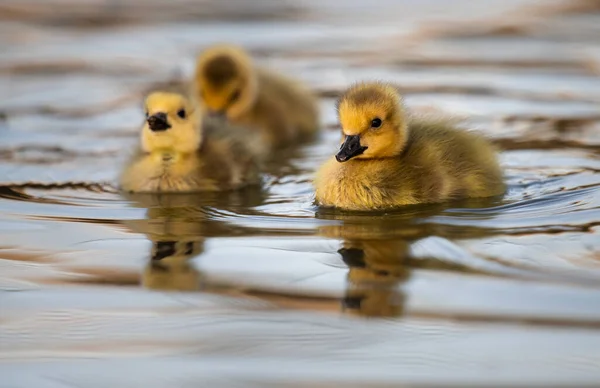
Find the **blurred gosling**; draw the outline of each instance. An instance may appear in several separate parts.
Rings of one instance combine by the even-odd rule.
[[[202,119],[199,109],[187,98],[183,94],[167,92],[153,92],[145,99],[146,120],[142,128],[140,145],[133,157],[126,164],[119,180],[121,189],[128,192],[190,192],[235,190],[245,186],[259,183],[260,157],[262,150],[259,142],[225,123]]]
[[[271,148],[275,148],[294,144],[298,141],[309,138],[316,133],[319,127],[319,115],[316,96],[298,82],[271,71],[254,65],[248,53],[241,48],[233,45],[222,44],[210,47],[198,55],[193,86],[193,94],[208,113],[224,116],[231,122],[260,132],[266,144]]]
[[[338,113],[342,131],[343,142],[337,155],[326,162],[318,171],[315,179],[316,201],[321,206],[352,210],[368,210],[392,208],[411,204],[443,202],[458,199],[495,196],[503,194],[505,190],[502,171],[497,160],[496,152],[492,145],[479,135],[458,129],[450,122],[442,120],[409,120],[402,103],[401,96],[392,85],[384,83],[360,83],[349,88],[338,101]]]

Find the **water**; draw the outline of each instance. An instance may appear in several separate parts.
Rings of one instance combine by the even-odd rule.
[[[155,3],[139,15],[131,0],[122,3],[118,20],[112,20],[110,8],[98,14],[95,0],[70,10],[64,26],[41,5],[25,9],[10,1],[0,7],[13,16],[1,20],[2,36],[0,151],[0,368],[1,387],[118,386],[358,386],[597,386],[600,382],[600,94],[597,28],[600,14],[570,7],[521,1],[492,1],[482,10],[458,1],[449,11],[442,1],[378,3],[362,13],[366,3],[305,2],[299,9],[267,2],[248,12],[240,4],[222,10],[217,2],[190,16],[187,0],[168,10]],[[113,181],[137,136],[141,96],[156,83],[191,72],[195,52],[214,40],[233,40],[248,46],[262,62],[300,76],[322,95],[323,134],[312,143],[272,156],[261,188],[225,195],[119,195]],[[383,213],[347,213],[314,207],[311,179],[316,168],[335,151],[338,135],[333,105],[335,95],[354,80],[375,78],[396,81],[405,93],[407,106],[416,111],[438,110],[465,118],[465,125],[484,132],[503,149],[501,159],[509,189],[505,197],[409,208]],[[84,28],[75,21],[92,16],[95,26]]]

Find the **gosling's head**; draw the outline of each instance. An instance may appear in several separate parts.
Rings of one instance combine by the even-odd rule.
[[[399,155],[405,147],[408,135],[407,130],[408,128],[401,97],[395,88],[389,84],[373,82],[356,84],[347,90],[338,101],[337,108],[343,136],[343,143],[336,157],[338,162],[345,162],[351,159],[365,159],[393,157]]]
[[[217,45],[207,49],[198,56],[195,73],[194,94],[208,114],[220,116],[225,116],[230,119],[234,119],[245,113],[254,103],[257,93],[257,79],[251,59],[243,49],[230,45]]]
[[[162,151],[182,154],[196,152],[202,143],[200,114],[189,99],[180,94],[167,92],[154,92],[147,96],[144,105],[146,120],[142,129],[141,140],[143,151],[148,152]]]

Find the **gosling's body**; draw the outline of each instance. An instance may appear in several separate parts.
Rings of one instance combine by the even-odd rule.
[[[170,117],[180,109],[177,101],[184,101],[189,111],[193,111],[193,106],[185,97],[170,93],[162,93],[162,99],[171,102],[174,107],[168,115],[169,119],[174,121],[171,128],[158,132],[152,132],[146,122],[142,131],[142,144],[126,165],[120,177],[120,187],[126,192],[207,192],[235,190],[248,185],[258,184],[260,180],[260,147],[254,139],[249,138],[238,130],[223,122],[199,117],[199,112],[195,111],[184,120]],[[161,111],[170,110],[162,106]]]
[[[206,49],[198,58],[194,83],[194,94],[202,106],[209,112],[225,115],[230,122],[260,133],[265,144],[272,149],[290,145],[297,141],[309,138],[319,129],[319,116],[317,100],[311,92],[297,81],[253,64],[248,54],[240,48],[229,45],[219,45]]]
[[[504,193],[501,171],[495,159],[494,152],[486,141],[477,135],[434,124],[419,123],[411,126],[406,152],[396,157],[366,160],[352,160],[342,164],[332,158],[319,170],[316,182],[316,199],[321,205],[352,210],[363,210],[387,208],[413,204],[442,202],[456,199],[494,196]]]
[[[366,210],[392,208],[405,205],[442,202],[459,199],[496,196],[504,193],[505,188],[494,148],[481,136],[455,128],[452,124],[439,121],[415,120],[408,122],[398,99],[394,101],[392,87],[384,84],[363,84],[350,89],[340,103],[340,117],[344,131],[348,130],[344,125],[355,127],[348,132],[361,138],[360,143],[369,144],[362,153],[339,163],[334,157],[325,163],[318,172],[315,181],[317,203],[323,206],[352,210]],[[371,128],[359,132],[362,114],[372,121],[375,116],[384,117],[383,122],[388,121],[387,127]],[[371,93],[376,102],[365,99]],[[346,141],[339,155],[343,152]]]

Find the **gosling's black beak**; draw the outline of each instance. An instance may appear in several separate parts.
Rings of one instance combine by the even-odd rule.
[[[336,156],[336,160],[339,162],[344,162],[350,160],[350,159],[363,153],[367,148],[367,147],[360,145],[360,135],[351,135],[347,136],[344,142],[341,146],[339,151]]]
[[[172,127],[168,123],[166,114],[162,112],[160,112],[148,117],[147,121],[151,130],[155,132],[157,132],[164,131]]]

